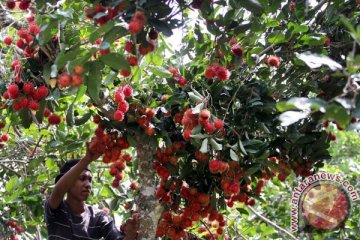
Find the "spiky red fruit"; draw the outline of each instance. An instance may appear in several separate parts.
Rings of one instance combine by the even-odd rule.
[[[45,108],[43,114],[44,117],[49,117],[51,113],[51,111],[47,108]]]
[[[137,183],[133,182],[130,184],[130,189],[133,190],[137,190],[138,188],[138,187]]]
[[[121,69],[120,72],[121,75],[125,77],[126,77],[130,76],[131,72],[130,70],[126,69]]]
[[[37,101],[31,100],[29,103],[29,108],[32,110],[37,111],[39,108],[39,103]]]
[[[16,5],[16,2],[12,0],[8,0],[6,3],[7,8],[12,9],[14,9]]]
[[[43,85],[44,86],[40,86],[37,90],[37,91],[39,95],[39,99],[41,99],[45,98],[48,94],[48,92],[49,92],[47,87]]]
[[[149,33],[149,38],[153,40],[156,40],[158,37],[158,32],[156,30],[152,29],[151,29]]]
[[[133,90],[131,86],[129,85],[124,85],[122,89],[123,89],[123,94],[124,92],[125,97],[129,97],[133,94]]]
[[[135,47],[134,43],[127,41],[126,43],[125,41],[124,50],[130,53],[132,53],[134,51]]]
[[[210,111],[206,109],[203,109],[200,113],[200,118],[204,120],[208,120],[210,117]]]
[[[19,5],[19,9],[23,10],[27,10],[29,8],[31,1],[32,0],[23,0],[21,1],[20,1]]]
[[[136,56],[129,56],[128,55],[127,60],[131,67],[132,66],[137,66],[138,64],[138,60]]]
[[[326,46],[330,46],[331,41],[329,37],[327,36],[326,36],[324,44]]]
[[[4,40],[4,43],[8,46],[10,46],[13,40],[11,36],[5,36],[3,42]]]
[[[33,23],[31,24],[30,24],[29,28],[29,32],[34,35],[36,35],[40,32],[40,28],[34,23]]]
[[[61,120],[60,116],[59,116],[56,114],[51,114],[48,119],[49,124],[56,125],[60,124]]]
[[[7,90],[9,94],[9,95],[12,99],[16,99],[19,95],[19,88],[17,84],[12,84],[8,86]]]
[[[232,53],[236,56],[241,57],[243,54],[243,49],[238,45],[233,45],[231,48]]]
[[[296,7],[296,3],[292,1],[291,1],[289,5],[289,8],[291,12],[294,12]]]
[[[119,121],[123,121],[124,117],[124,113],[122,111],[119,110],[115,111],[113,118],[114,116],[114,120]]]
[[[26,94],[30,95],[32,94],[34,90],[34,85],[30,82],[28,82],[24,84],[23,88],[23,92]]]
[[[271,57],[267,58],[267,63],[270,67],[271,66],[278,68],[280,65],[280,58],[276,56],[269,56]]]
[[[7,142],[9,139],[9,135],[5,133],[4,132],[1,136],[1,140],[4,142]]]
[[[222,129],[224,125],[224,124],[223,120],[219,119],[217,119],[214,121],[214,125],[216,129]]]

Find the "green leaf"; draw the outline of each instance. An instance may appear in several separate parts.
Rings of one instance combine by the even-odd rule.
[[[239,1],[235,1],[238,3],[232,5],[236,6],[240,6],[243,7],[249,11],[250,11],[255,14],[260,14],[264,12],[264,9],[260,2],[256,0],[243,0]]]
[[[285,34],[283,32],[279,31],[275,31],[271,33],[267,38],[268,42],[272,44],[275,44],[286,43],[289,41],[285,38]]]
[[[104,25],[98,28],[93,32],[90,34],[89,39],[90,42],[93,43],[99,38],[101,37],[103,33],[107,32],[112,29],[114,25],[114,21],[110,21],[108,22]]]
[[[202,102],[204,100],[202,96],[199,96],[193,92],[188,92],[189,98],[195,102]]]
[[[100,100],[99,96],[102,79],[102,75],[101,72],[103,64],[100,63],[102,62],[96,61],[89,63],[90,67],[88,79],[87,84],[87,88],[89,95],[93,100],[97,104]]]
[[[149,20],[149,22],[150,23],[154,26],[157,31],[161,32],[165,35],[169,37],[170,36],[173,34],[172,30],[169,25],[170,24],[168,24],[164,21],[163,21],[156,19],[153,19]]]
[[[326,108],[327,104],[324,100],[318,99],[313,99],[302,97],[295,97],[290,99],[286,102],[280,102],[276,105],[277,109],[281,112],[289,110],[297,110],[295,109],[301,110],[305,110],[309,111],[314,110],[319,110],[323,112],[325,111],[325,106]]]
[[[281,120],[281,125],[284,126],[288,126],[302,119],[306,118],[309,114],[309,113],[294,111],[289,111],[282,113],[279,117],[280,122]]]
[[[222,150],[222,144],[217,143],[213,138],[210,138],[210,143],[214,151],[215,150]]]
[[[172,77],[172,73],[169,72],[166,68],[159,66],[148,66],[148,68],[149,68],[151,72],[160,77],[164,78],[168,78]]]
[[[14,176],[10,178],[7,182],[5,186],[6,191],[10,193],[14,191],[17,187],[19,184],[19,178],[16,176]]]
[[[101,55],[99,59],[105,64],[116,70],[126,69],[130,69],[130,65],[129,64],[123,55],[118,53],[108,53],[110,54]]]
[[[85,85],[81,85],[78,89],[77,94],[73,102],[73,104],[78,101],[83,97],[86,92],[87,88]]]
[[[235,152],[234,150],[230,149],[230,158],[235,161],[239,161],[239,157],[238,156]]]
[[[241,140],[238,141],[238,145],[239,147],[241,152],[245,155],[247,155],[247,152],[244,147]]]
[[[49,22],[44,24],[42,24],[38,38],[39,44],[42,45],[43,45],[50,41],[54,36],[57,32],[58,22],[56,19],[49,19]]]
[[[335,61],[324,55],[323,55],[307,52],[303,53],[295,53],[296,57],[303,61],[304,62],[311,68],[313,69],[317,69],[324,65],[328,66],[331,70],[335,71],[340,70],[343,68],[340,64]]]
[[[349,123],[350,121],[350,117],[346,109],[342,106],[338,104],[333,103],[326,108],[326,112],[324,116],[324,119],[331,119],[335,120],[340,127],[344,129]]]
[[[309,27],[305,25],[299,25],[295,23],[291,22],[289,23],[288,24],[288,28],[293,34],[298,33],[304,33],[309,31]]]
[[[208,148],[208,138],[205,138],[202,142],[200,150],[201,153],[207,153],[209,149]]]
[[[69,50],[60,52],[57,57],[55,61],[55,65],[56,64],[58,69],[60,69],[64,67],[66,63],[70,61],[75,59],[76,57],[80,55],[80,54],[83,50],[78,46],[75,47]]]
[[[106,42],[110,44],[114,42],[116,40],[124,36],[128,32],[126,28],[120,26],[116,26],[114,27],[104,35],[103,40],[103,42]]]
[[[256,166],[254,166],[247,170],[244,174],[245,177],[248,177],[252,175],[261,169],[262,168],[258,165]]]
[[[29,128],[32,122],[32,118],[31,116],[32,114],[29,109],[23,109],[19,111],[19,115],[21,119],[23,127],[25,128]]]
[[[74,104],[71,104],[67,112],[66,117],[66,121],[68,126],[73,126],[74,124]]]
[[[90,112],[87,113],[78,118],[77,119],[76,117],[74,122],[76,126],[79,126],[84,124],[89,120],[92,115]]]

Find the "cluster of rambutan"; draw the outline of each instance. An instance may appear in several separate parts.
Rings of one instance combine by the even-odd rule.
[[[137,109],[137,122],[140,126],[145,132],[148,136],[151,136],[155,134],[155,127],[153,123],[151,122],[153,118],[154,118],[156,114],[155,109],[151,108],[139,108],[141,109]]]
[[[113,118],[114,116],[114,120],[119,121],[123,121],[125,114],[129,109],[129,105],[125,98],[132,96],[133,92],[133,90],[131,86],[129,85],[126,85],[122,86],[115,91],[114,98],[115,102],[118,104],[117,109],[114,113]]]
[[[162,218],[159,223],[157,229],[157,236],[160,237],[166,236],[172,239],[179,239],[185,236],[185,230],[193,226],[194,222],[207,218],[210,222],[218,221],[219,226],[215,233],[211,235],[218,235],[222,234],[225,223],[222,215],[211,209],[210,200],[210,195],[207,193],[201,193],[195,188],[189,188],[180,178],[175,181],[171,178],[169,178],[171,174],[168,168],[172,168],[176,170],[178,166],[178,161],[177,152],[184,148],[185,144],[179,141],[174,143],[173,145],[165,148],[159,148],[156,152],[154,157],[158,160],[154,163],[154,167],[161,179],[160,184],[156,192],[156,198],[168,207],[169,211],[163,214]],[[172,198],[179,193],[185,204],[184,208],[180,208],[179,202]]]
[[[181,123],[184,125],[183,137],[186,141],[190,140],[193,128],[200,124],[205,132],[205,133],[210,134],[214,134],[218,132],[219,132],[224,135],[224,122],[220,119],[216,119],[212,122],[210,122],[211,116],[210,110],[204,109],[198,114],[194,114],[193,115],[191,107],[184,112]]]
[[[168,163],[172,165],[173,167],[177,167],[178,162],[178,158],[176,155],[176,153],[183,149],[185,145],[184,144],[184,143],[180,141],[176,141],[170,146],[166,148],[158,148],[156,152],[155,153],[155,158],[158,160],[154,162],[154,168],[157,172],[157,173],[161,178],[166,180],[170,175],[170,173],[168,169],[167,170],[167,165]]]
[[[278,165],[279,172],[277,176],[277,177],[280,181],[284,182],[285,180],[291,172],[291,168],[289,164],[288,163],[284,161],[280,161],[280,159],[278,157],[274,156],[270,157],[269,156],[268,161],[269,161]]]
[[[13,104],[12,106],[15,111],[18,111],[22,109],[27,109],[27,108],[31,110],[36,111],[39,109],[39,102],[37,101],[44,99],[48,94],[48,89],[47,87],[43,85],[44,86],[35,87],[33,83],[32,82],[28,82],[24,83],[22,82],[18,82],[20,83],[13,83],[8,86],[6,91],[2,94],[5,99],[14,99]]]
[[[248,205],[255,205],[255,200],[248,197],[248,194],[252,191],[251,186],[247,184],[241,185],[240,181],[245,171],[240,166],[238,162],[234,161],[231,161],[227,163],[229,167],[227,171],[223,172],[221,175],[221,187],[225,195],[225,199],[227,200],[227,207],[233,207],[235,201],[243,202]]]
[[[230,71],[227,69],[218,64],[210,64],[205,71],[204,76],[209,79],[213,79],[216,78],[220,81],[224,81],[229,79],[230,75]]]
[[[14,78],[15,82],[20,82],[22,81],[21,76],[22,65],[20,61],[18,60],[14,60],[11,65],[11,69],[14,73]]]
[[[123,172],[126,167],[126,163],[130,162],[132,159],[131,155],[122,152],[122,150],[129,148],[129,144],[125,137],[121,135],[121,133],[116,130],[113,130],[108,133],[105,133],[105,127],[100,123],[101,119],[99,115],[95,115],[93,120],[98,126],[95,131],[95,135],[92,140],[90,146],[90,151],[94,153],[99,153],[103,155],[102,160],[105,164],[110,164],[109,172],[114,178],[112,185],[115,188],[119,187],[120,182],[123,178]]]
[[[279,57],[274,55],[275,56],[271,56],[264,59],[264,63],[268,65],[269,66],[279,68],[280,66],[280,64],[281,62]]]
[[[6,3],[7,8],[11,9],[15,9],[13,8],[17,7],[21,10],[25,11],[26,10],[30,7],[31,1],[32,0],[23,0],[17,1],[11,0],[7,0]]]
[[[21,38],[16,42],[16,46],[21,49],[24,49],[24,54],[26,58],[33,57],[35,53],[35,49],[31,46],[32,41],[33,43],[34,38],[40,31],[40,29],[35,22],[31,22],[28,28],[29,29],[21,29],[17,31],[17,35]]]
[[[84,11],[85,11],[86,17],[94,21],[101,26],[108,22],[108,21],[113,19],[118,16],[120,12],[124,11],[126,9],[127,1],[122,1],[116,5],[112,7],[106,6],[104,6],[100,4],[95,4],[94,6],[90,7],[86,7]]]
[[[45,108],[43,112],[43,116],[47,118],[48,119],[48,123],[51,125],[59,125],[61,122],[61,117],[58,115],[54,113],[49,109],[47,108]]]
[[[188,82],[188,80],[180,74],[177,68],[173,67],[169,67],[168,70],[173,74],[172,79],[178,84],[182,87],[184,87]]]
[[[169,200],[170,210],[163,214],[157,228],[156,235],[159,237],[167,236],[171,239],[180,239],[186,235],[185,229],[192,227],[196,221],[202,220],[214,225],[214,232],[209,233],[209,235],[216,236],[216,240],[219,235],[223,234],[223,228],[226,224],[223,216],[211,208],[210,201],[210,195],[206,193],[201,193],[195,188],[190,188],[182,181],[173,182],[170,187],[168,193],[166,193],[165,187],[167,186],[166,180],[162,179],[161,188],[158,189],[157,193],[157,197],[162,194],[166,194],[165,196],[174,193],[181,185],[180,191],[180,195],[186,205],[181,210],[179,204],[172,202],[172,199]]]
[[[232,37],[228,42],[231,48],[231,50],[232,54],[236,56],[241,58],[243,55],[244,51],[243,49],[239,44],[236,38],[234,37]]]
[[[216,160],[218,159],[213,159],[213,160],[209,162],[209,171],[214,174],[221,173],[222,173],[228,170],[229,168],[229,164],[227,162]]]
[[[70,86],[76,87],[80,87],[82,85],[83,81],[82,75],[83,75],[84,70],[82,66],[83,65],[78,65],[74,67],[73,72],[71,75],[64,73],[60,75],[57,81],[57,84],[60,89],[64,89]]]
[[[6,237],[6,236],[2,239],[11,240],[17,240],[19,239],[17,235],[15,234],[22,234],[24,230],[23,229],[22,227],[18,225],[16,221],[14,221],[10,220],[5,223],[5,226],[7,226],[11,232],[10,235],[11,236]]]

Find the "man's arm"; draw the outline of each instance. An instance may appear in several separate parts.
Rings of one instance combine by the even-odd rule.
[[[90,145],[94,143],[91,142],[86,144],[87,148],[85,157],[83,158],[63,176],[60,179],[56,184],[49,198],[48,202],[51,209],[57,209],[62,201],[63,201],[64,196],[66,193],[75,182],[84,169],[88,166],[87,165],[91,163],[91,161],[95,160],[99,158],[100,154],[96,153],[95,154],[91,153],[89,144]]]

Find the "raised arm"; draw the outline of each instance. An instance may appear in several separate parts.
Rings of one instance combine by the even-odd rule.
[[[66,193],[75,182],[82,172],[92,161],[98,159],[101,154],[96,153],[92,153],[90,150],[90,145],[95,143],[91,142],[86,144],[86,155],[73,167],[66,173],[62,176],[56,184],[48,200],[50,208],[54,209],[58,208],[62,201]]]

